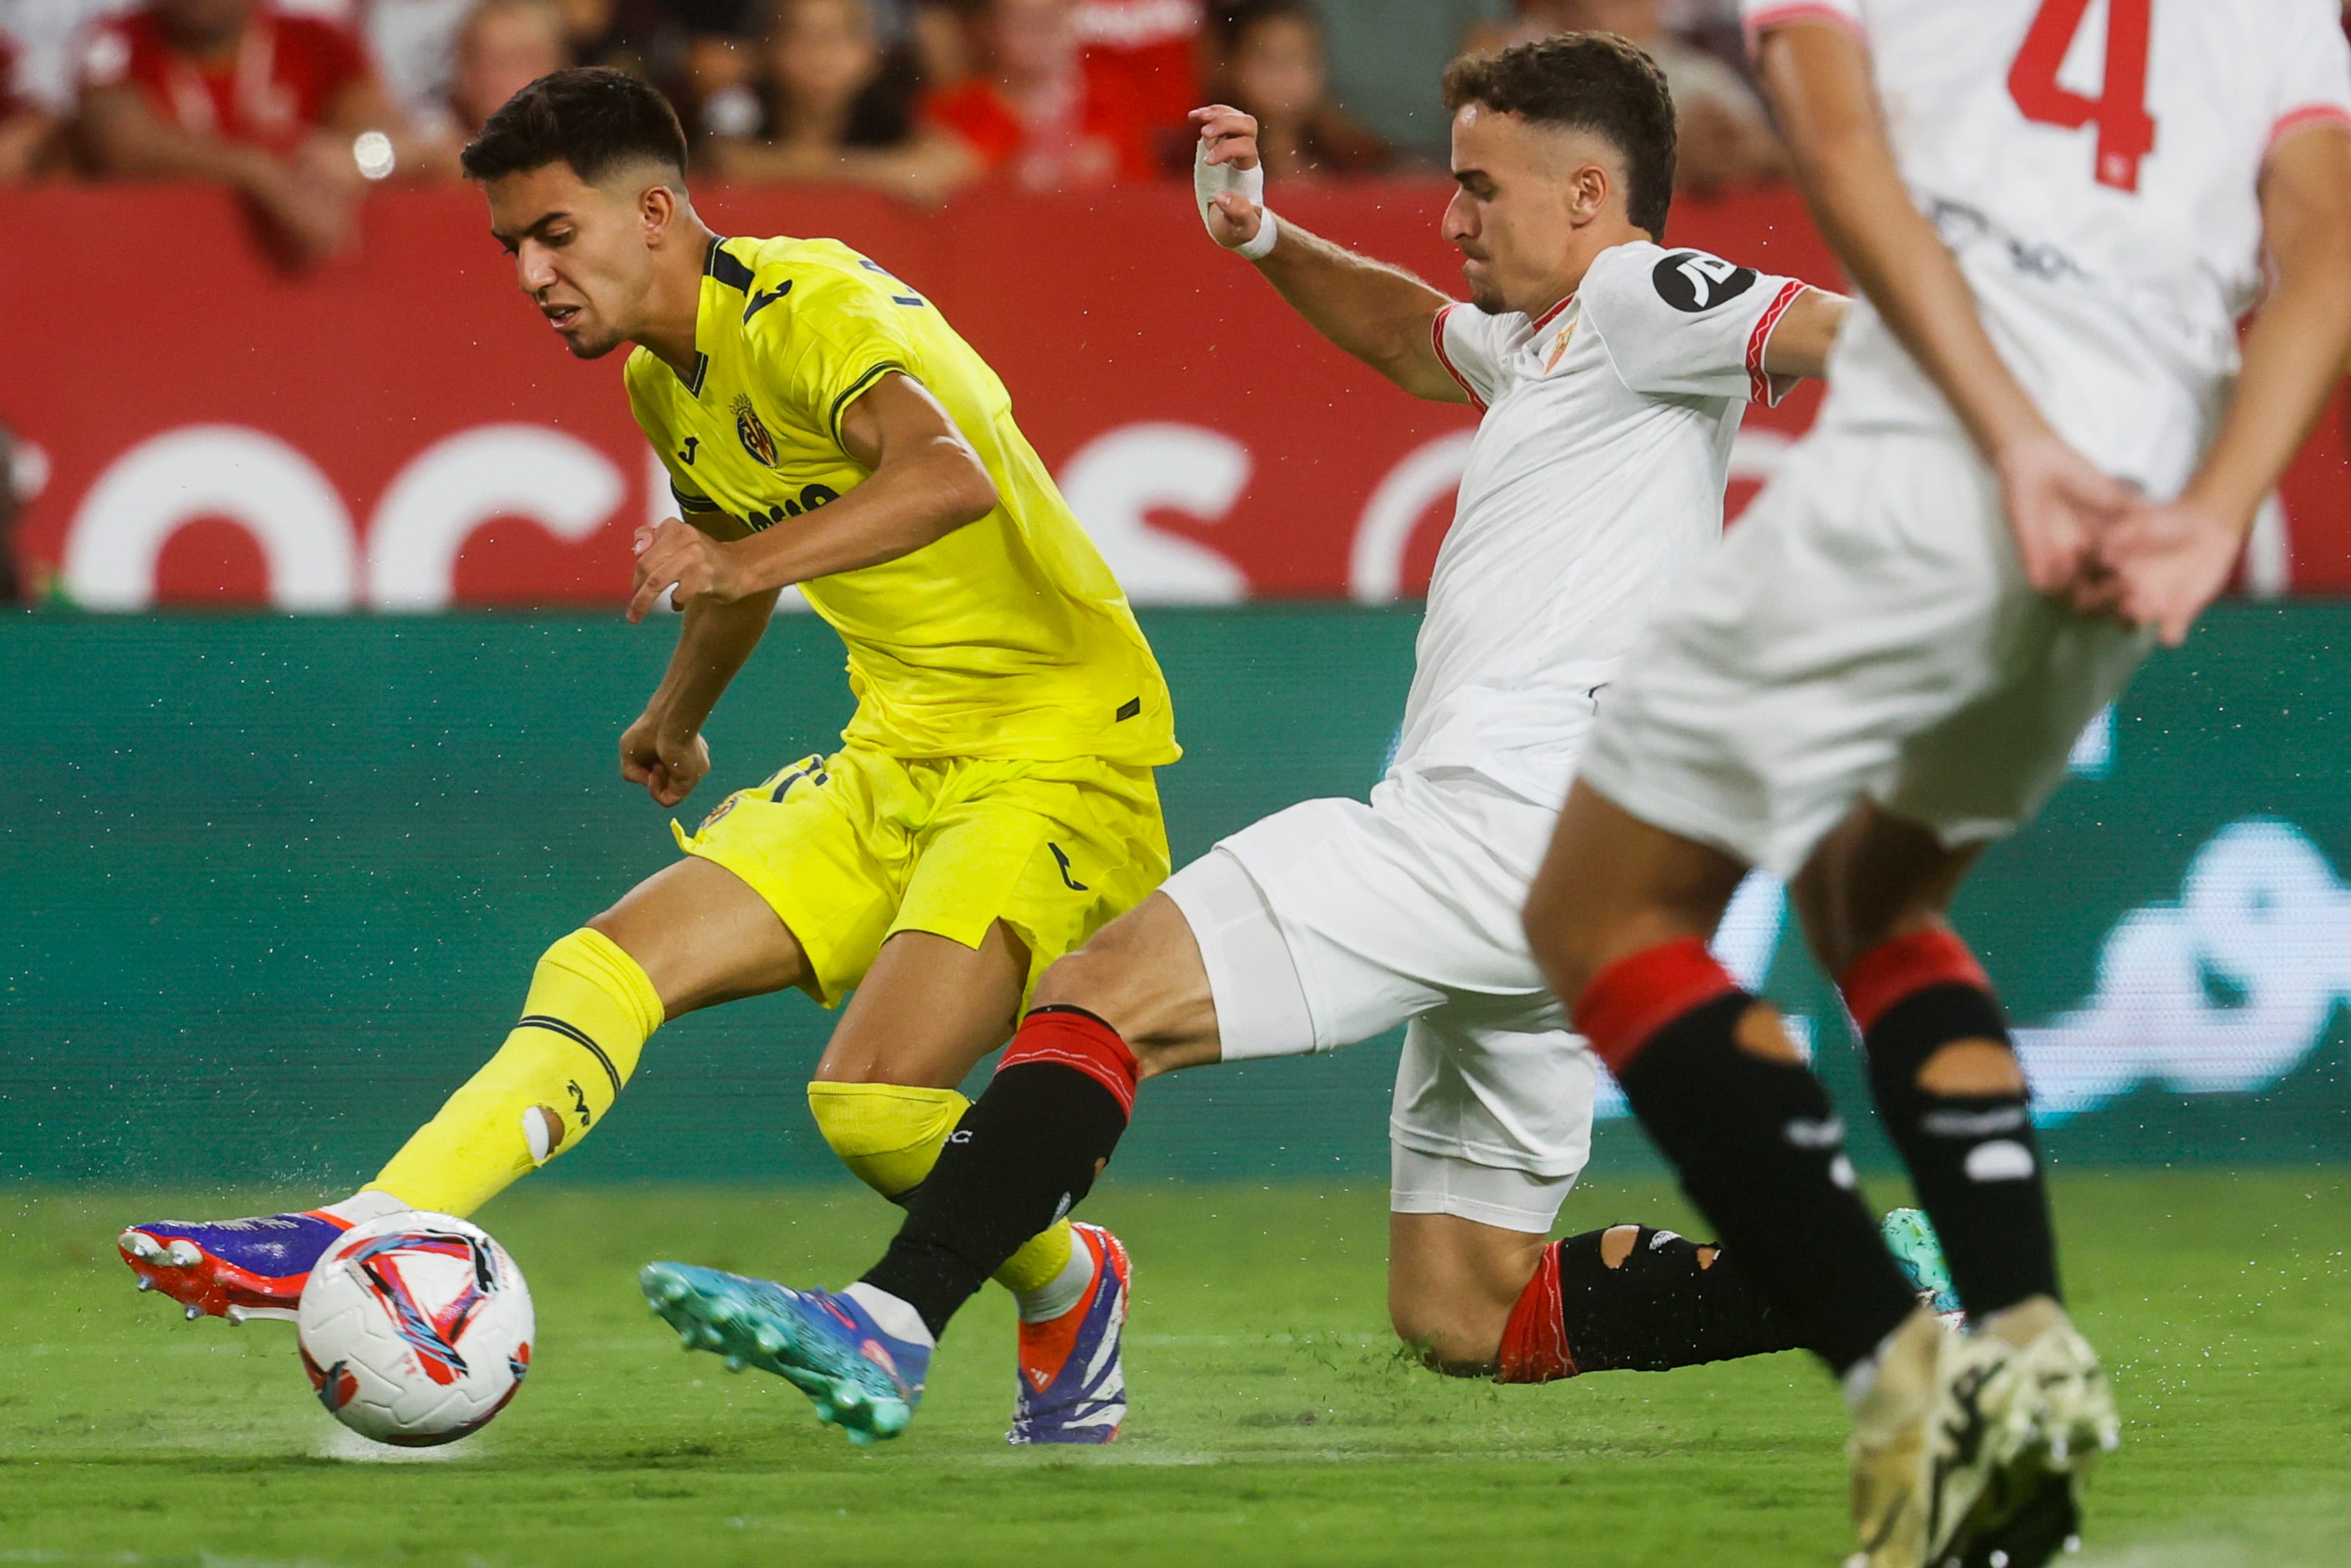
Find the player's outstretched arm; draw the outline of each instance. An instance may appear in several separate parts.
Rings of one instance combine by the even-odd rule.
[[[2104,608],[2105,590],[2095,556],[2096,537],[2123,515],[2129,493],[2058,438],[1996,353],[1955,259],[1909,198],[1882,124],[1865,47],[1848,29],[1826,21],[1795,18],[1770,29],[1758,48],[1761,77],[1785,136],[1797,178],[1822,233],[1889,327],[1942,392],[2001,483],[2010,523],[2030,580],[2041,592],[2067,594],[2085,608]]]
[[[2338,125],[2322,122],[2291,135],[2273,151],[2260,185],[2266,242],[2275,281],[2245,340],[2242,367],[2216,440],[2177,501],[2137,507],[2108,547],[2123,582],[2122,612],[2173,646],[2182,642],[2194,620],[2226,584],[2259,507],[2282,476],[2318,417],[2351,346],[2351,137]]]
[[[1258,170],[1257,120],[1238,110],[1219,105],[1192,111],[1201,137],[1196,188],[1204,203],[1203,217],[1217,244],[1248,256],[1284,298],[1324,337],[1417,397],[1462,403],[1468,396],[1437,358],[1432,335],[1435,314],[1454,301],[1409,272],[1351,252],[1281,219],[1270,250],[1253,255],[1270,214],[1244,186],[1262,183],[1238,178]]]
[[[842,449],[871,476],[839,499],[802,515],[792,527],[722,541],[680,522],[664,524],[639,555],[628,619],[639,622],[673,587],[672,601],[682,607],[707,599],[724,602],[902,558],[990,513],[998,504],[994,481],[946,410],[920,382],[901,371],[884,374],[841,413],[839,429]]]
[[[710,758],[701,730],[721,695],[753,652],[765,631],[780,591],[770,590],[726,601],[705,596],[685,601],[679,640],[664,677],[640,717],[625,730],[621,745],[621,769],[624,780],[643,786],[658,805],[674,806],[689,796],[709,771]],[[714,525],[727,528],[735,537],[748,532],[732,519],[714,516]],[[641,551],[652,545],[656,530],[641,528],[637,539]]]
[[[1761,361],[1767,373],[1774,377],[1824,377],[1829,354],[1851,305],[1850,298],[1810,286],[1792,301],[1771,331]]]

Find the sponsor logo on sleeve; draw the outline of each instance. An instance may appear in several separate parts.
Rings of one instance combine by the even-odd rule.
[[[1737,266],[1706,253],[1684,250],[1668,253],[1653,267],[1652,279],[1659,297],[1675,308],[1687,313],[1702,313],[1747,292],[1758,280],[1754,269]]]

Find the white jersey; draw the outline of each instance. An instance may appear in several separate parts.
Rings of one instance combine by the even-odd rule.
[[[1437,355],[1483,412],[1432,581],[1395,769],[1410,774],[1474,773],[1528,800],[1553,808],[1563,800],[1597,698],[1661,598],[1672,570],[1719,538],[1729,452],[1746,402],[1779,396],[1761,365],[1771,329],[1805,285],[1738,267],[1699,252],[1635,242],[1606,249],[1593,263],[1576,294],[1538,319],[1455,305],[1439,312],[1434,328]]]
[[[1898,165],[1914,199],[1957,256],[1995,345],[2053,426],[2099,465],[2159,496],[2177,493],[2208,442],[2237,365],[2236,319],[2253,303],[2262,280],[2258,174],[2277,139],[2315,122],[2351,123],[2351,61],[2335,0],[1742,0],[1750,35],[1805,19],[1844,22],[1865,38]],[[1873,312],[1858,301],[1832,361],[1822,424],[1830,429],[1955,428],[1948,406]]]

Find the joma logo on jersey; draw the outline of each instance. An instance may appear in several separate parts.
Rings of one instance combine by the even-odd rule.
[[[738,394],[732,404],[738,438],[748,455],[764,466],[773,468],[778,465],[778,455],[773,438],[758,417],[747,394]]]
[[[1757,275],[1752,268],[1736,266],[1713,256],[1693,251],[1677,251],[1665,256],[1652,270],[1653,284],[1661,298],[1677,309],[1690,313],[1700,313],[1745,293],[1756,282]]]

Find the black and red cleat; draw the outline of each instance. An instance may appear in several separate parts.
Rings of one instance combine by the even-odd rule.
[[[235,1324],[256,1317],[292,1319],[316,1260],[350,1227],[348,1222],[319,1210],[205,1223],[161,1222],[131,1227],[118,1237],[118,1248],[143,1291],[157,1290],[182,1304],[189,1320],[206,1315],[224,1316]]]

